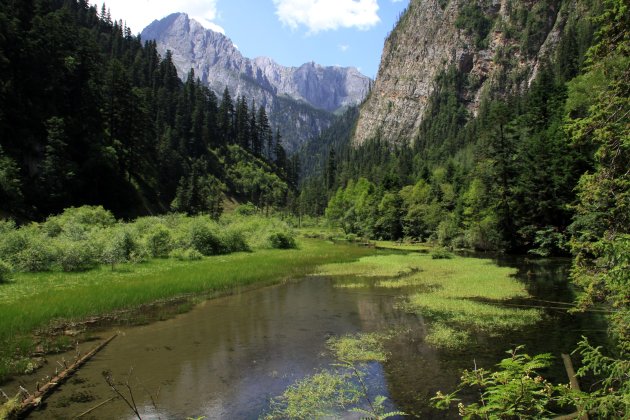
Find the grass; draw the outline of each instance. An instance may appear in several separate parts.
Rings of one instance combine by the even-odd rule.
[[[433,346],[451,349],[463,348],[471,339],[470,330],[480,331],[493,336],[536,323],[541,319],[541,312],[536,309],[518,309],[500,305],[505,301],[516,298],[525,298],[529,296],[523,284],[514,279],[515,269],[497,266],[490,260],[453,256],[449,259],[435,259],[429,254],[410,253],[402,254],[367,256],[351,262],[329,264],[320,268],[320,273],[334,276],[383,277],[376,282],[376,287],[389,288],[412,288],[413,292],[398,305],[402,309],[428,317],[435,322],[427,338],[427,342]],[[351,287],[359,287],[360,283],[353,282]],[[364,287],[370,286],[365,282]]]
[[[414,252],[427,253],[433,250],[435,246],[425,243],[418,243],[400,242],[388,241],[376,240],[371,242],[373,242],[377,248],[382,249],[392,250],[399,251],[405,251]]]
[[[361,333],[363,334],[349,335],[330,338],[327,343],[328,346],[338,360],[349,363],[362,363],[374,361],[383,362],[387,361],[387,354],[384,349],[384,343],[388,337],[386,334],[376,333]]]
[[[407,276],[420,269],[419,262],[410,255],[394,254],[393,255],[364,257],[351,263],[333,263],[320,266],[317,273],[321,275],[336,276],[376,277],[396,277]]]
[[[134,308],[154,302],[181,296],[220,293],[255,284],[265,285],[311,273],[317,265],[333,262],[348,261],[368,254],[373,251],[346,245],[335,245],[324,242],[305,239],[300,241],[300,248],[295,250],[259,250],[255,252],[206,257],[198,261],[180,261],[172,259],[154,259],[145,263],[118,265],[114,271],[104,266],[86,272],[76,273],[49,272],[43,273],[16,273],[12,282],[0,285],[0,360],[0,381],[12,371],[18,370],[15,355],[27,356],[33,345],[30,335],[57,322],[72,322]]]
[[[436,348],[451,350],[460,350],[465,348],[471,341],[470,334],[466,331],[454,329],[442,323],[439,322],[432,325],[429,332],[425,338],[426,342]]]
[[[306,377],[287,388],[281,397],[272,400],[270,412],[263,416],[264,420],[288,419],[335,418],[338,413],[357,403],[360,397],[360,389],[352,383],[350,375],[346,373],[340,373],[336,371],[323,370],[315,374]]]

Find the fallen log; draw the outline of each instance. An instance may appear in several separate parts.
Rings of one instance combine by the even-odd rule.
[[[23,417],[35,408],[39,406],[46,397],[50,395],[53,391],[70,377],[84,364],[114,339],[118,336],[115,334],[95,347],[87,353],[78,359],[73,363],[57,374],[47,383],[41,387],[38,387],[37,391],[23,400],[16,414],[19,418]]]
[[[563,360],[566,372],[569,378],[570,384],[570,388],[580,392],[580,387],[577,378],[570,356],[567,354],[562,354],[561,356]],[[555,417],[554,420],[574,420],[572,419],[589,420],[588,414],[581,415],[579,411],[563,416]]]

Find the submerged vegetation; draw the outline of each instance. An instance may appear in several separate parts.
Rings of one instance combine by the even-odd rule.
[[[377,277],[375,287],[413,290],[410,295],[402,299],[398,305],[402,309],[432,319],[436,323],[431,325],[426,341],[433,346],[454,349],[461,348],[471,340],[471,331],[477,331],[492,335],[496,335],[528,325],[534,324],[541,319],[542,315],[538,309],[521,309],[503,305],[508,299],[525,298],[529,296],[523,284],[514,279],[515,270],[507,267],[499,267],[489,260],[453,256],[449,259],[436,259],[427,254],[393,254],[363,257],[353,262],[327,265],[319,269],[322,274],[338,276]],[[353,281],[350,287],[357,288],[361,285]],[[341,287],[348,287],[346,283],[341,283]],[[362,283],[366,288],[369,283]]]
[[[263,417],[268,420],[277,419],[302,419],[338,417],[341,413],[348,412],[360,413],[361,417],[382,420],[392,417],[406,414],[399,411],[387,411],[385,404],[388,399],[381,395],[374,395],[366,380],[369,363],[385,362],[388,356],[384,349],[384,343],[389,334],[373,333],[363,333],[330,339],[327,344],[337,362],[329,369],[324,369],[315,374],[310,375],[288,387],[282,395],[272,400],[270,411]]]
[[[337,287],[348,288],[372,287],[399,290],[398,309],[414,313],[428,320],[428,332],[423,341],[431,346],[453,352],[458,352],[474,343],[478,336],[495,337],[537,322],[541,319],[541,312],[535,309],[519,309],[503,305],[506,301],[516,298],[525,299],[529,296],[523,285],[513,278],[515,269],[500,267],[488,260],[450,255],[448,259],[434,258],[429,254],[414,253],[394,254],[365,256],[354,261],[328,264],[319,267],[319,274],[333,277]],[[268,418],[307,418],[338,415],[343,411],[357,411],[371,418],[385,418],[403,413],[386,411],[386,397],[375,395],[367,379],[370,364],[377,363],[386,364],[389,357],[387,342],[403,332],[393,330],[335,337],[328,340],[327,345],[336,362],[333,367],[307,377],[290,386],[281,397],[275,398]],[[541,360],[542,356],[524,366],[529,369]],[[443,398],[453,402],[456,393]],[[516,358],[514,364],[520,363],[522,358]]]

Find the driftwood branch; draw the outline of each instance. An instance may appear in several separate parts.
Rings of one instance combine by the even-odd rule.
[[[95,347],[90,351],[78,359],[70,365],[64,362],[63,364],[64,368],[61,372],[56,373],[56,375],[45,384],[37,389],[37,391],[23,400],[17,412],[18,417],[22,417],[33,409],[40,405],[44,399],[48,396],[60,385],[70,377],[84,364],[114,339],[118,336],[115,334]]]

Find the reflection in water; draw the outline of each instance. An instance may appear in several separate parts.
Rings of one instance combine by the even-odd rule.
[[[224,418],[237,419],[256,418],[268,408],[270,399],[281,394],[287,386],[319,369],[328,367],[332,361],[326,351],[325,342],[330,336],[361,332],[388,331],[394,328],[402,332],[386,346],[392,357],[383,365],[370,365],[371,378],[377,393],[388,395],[402,411],[423,418],[443,418],[448,414],[428,408],[428,400],[439,390],[451,390],[458,381],[460,369],[477,366],[491,367],[504,356],[503,352],[516,344],[525,343],[529,353],[570,351],[585,324],[594,329],[591,318],[550,312],[541,324],[499,340],[477,335],[477,343],[465,352],[451,353],[436,350],[424,344],[426,327],[424,318],[403,313],[393,307],[398,298],[391,291],[372,287],[353,289],[335,288],[333,280],[313,277],[297,282],[250,291],[204,302],[188,313],[169,320],[127,329],[46,402],[45,409],[33,413],[32,419],[72,418],[112,396],[100,373],[109,369],[117,381],[124,382],[133,367],[130,383],[137,403],[147,418],[176,419],[198,416],[214,419]],[[566,285],[566,263],[537,264],[503,260],[498,263],[520,266],[520,279],[527,281],[533,294],[553,301],[572,300]],[[84,418],[105,419],[134,418],[122,401],[116,400],[94,411]],[[71,402],[79,392],[89,393],[94,399],[86,403]],[[561,366],[553,375],[564,382]],[[148,394],[156,394],[156,411]]]

